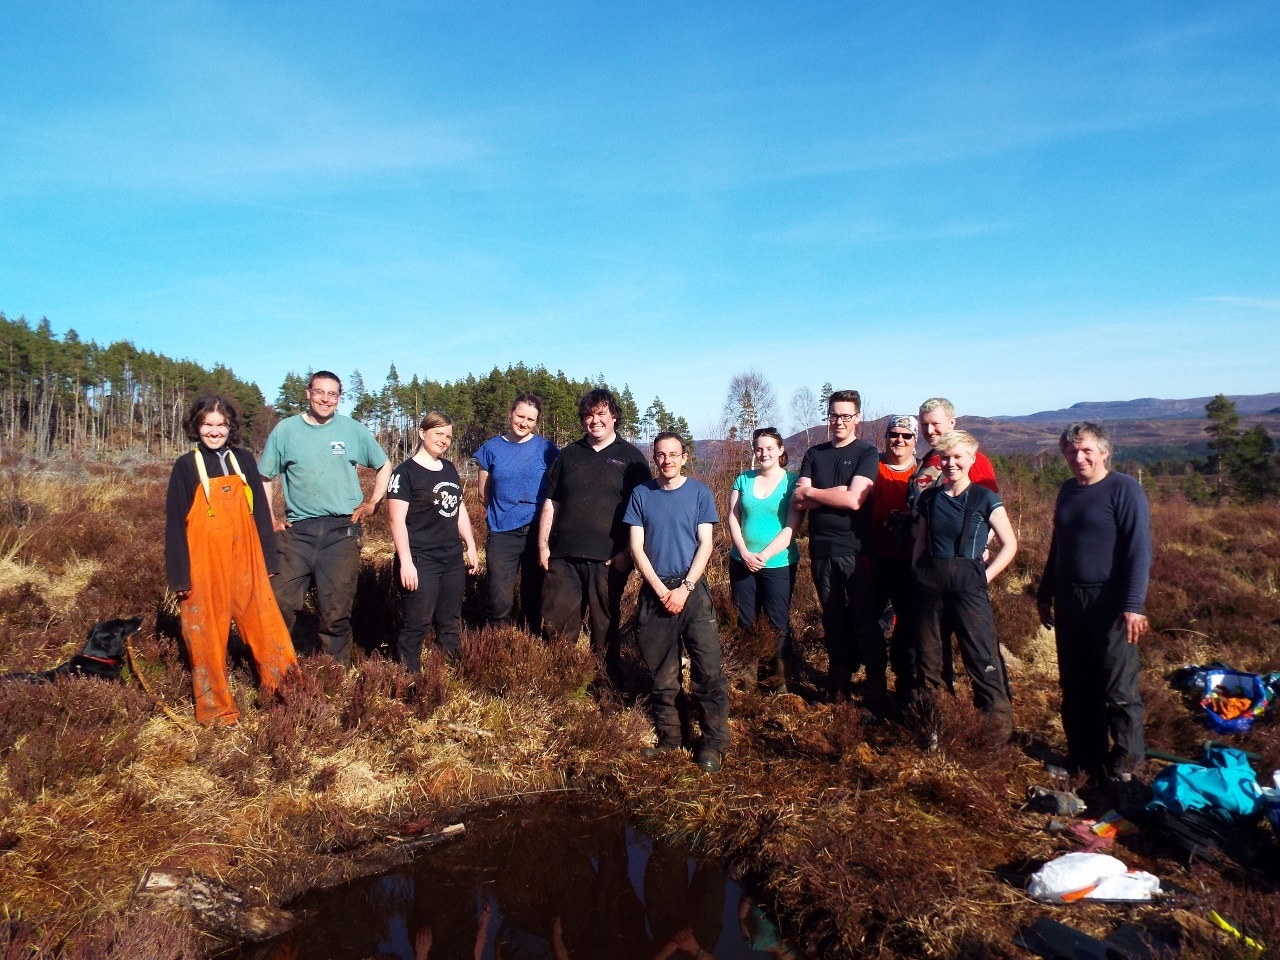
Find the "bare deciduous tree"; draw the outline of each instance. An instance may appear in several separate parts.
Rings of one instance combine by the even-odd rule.
[[[804,432],[806,446],[811,444],[810,432],[818,413],[818,402],[813,390],[807,386],[799,388],[793,393],[790,406],[791,415],[797,429]]]
[[[723,417],[725,436],[748,443],[752,433],[758,426],[774,424],[778,417],[778,404],[773,388],[760,370],[752,369],[732,377],[727,391]]]

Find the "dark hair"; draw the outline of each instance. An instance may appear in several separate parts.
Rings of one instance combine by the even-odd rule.
[[[1065,451],[1067,447],[1077,445],[1087,436],[1093,437],[1105,458],[1111,455],[1111,436],[1109,431],[1099,423],[1088,421],[1079,421],[1069,425],[1060,436],[1059,443],[1060,449]]]
[[[433,409],[427,412],[420,421],[418,427],[419,431],[424,431],[443,426],[453,426],[454,422],[450,416],[442,411]]]
[[[310,390],[313,386],[316,379],[329,379],[338,383],[338,391],[341,395],[343,391],[342,381],[338,375],[328,370],[320,370],[311,374],[307,383],[307,389]]]
[[[684,439],[679,434],[672,431],[661,431],[652,439],[652,451],[656,456],[656,449],[660,441],[674,439],[680,443],[682,453],[687,453],[687,446]]]
[[[518,405],[522,403],[532,406],[538,413],[540,419],[542,408],[542,401],[537,395],[531,392],[523,392],[518,394],[512,402],[508,413],[513,413]]]
[[[214,412],[222,414],[227,422],[228,433],[227,446],[238,446],[241,442],[241,432],[239,412],[231,401],[219,394],[205,394],[196,399],[183,422],[183,427],[187,438],[195,442],[200,442],[199,429],[207,415]]]
[[[830,394],[828,398],[827,405],[828,413],[830,413],[835,403],[844,402],[849,402],[854,404],[859,414],[861,411],[861,399],[859,391],[855,390],[838,390]]]
[[[581,397],[578,404],[578,418],[582,422],[601,405],[606,405],[615,420],[621,419],[621,408],[616,398],[612,392],[604,388],[597,388],[590,391]]]
[[[784,467],[788,464],[788,459],[783,438],[775,427],[769,426],[753,430],[752,439],[753,447],[758,440],[762,437],[767,437],[773,439],[776,443],[780,451],[779,462],[780,466]]]

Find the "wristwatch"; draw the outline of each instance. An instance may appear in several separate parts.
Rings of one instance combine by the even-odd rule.
[[[697,584],[693,581],[685,579],[681,584],[687,591],[692,592]]]

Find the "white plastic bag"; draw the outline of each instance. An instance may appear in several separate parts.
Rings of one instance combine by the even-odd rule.
[[[1160,894],[1160,879],[1154,875],[1143,871],[1135,870],[1101,880],[1093,890],[1085,895],[1083,899],[1115,901],[1150,901]]]
[[[1104,879],[1121,876],[1127,872],[1127,866],[1116,858],[1104,854],[1076,852],[1065,854],[1046,864],[1027,879],[1027,892],[1031,897],[1042,902],[1055,903],[1071,902],[1090,894]]]

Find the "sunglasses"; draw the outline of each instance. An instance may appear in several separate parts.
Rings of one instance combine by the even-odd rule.
[[[777,433],[776,429],[771,426],[758,428],[752,432],[752,440],[755,441],[765,434],[772,434]]]
[[[908,441],[914,439],[914,435],[909,433],[888,433],[886,437],[890,440],[899,440]]]

